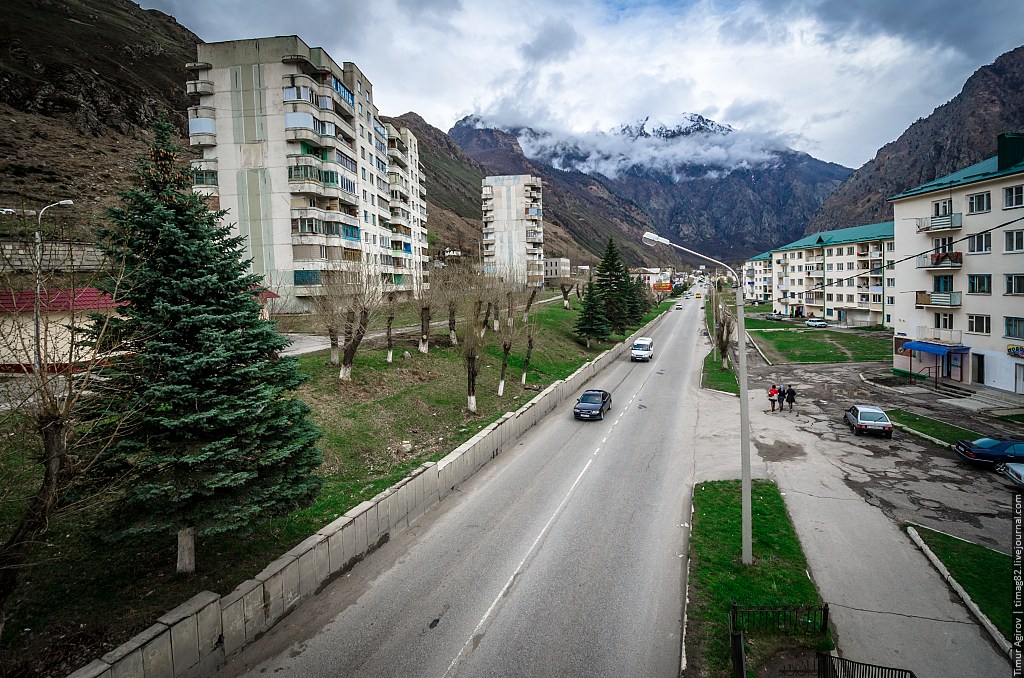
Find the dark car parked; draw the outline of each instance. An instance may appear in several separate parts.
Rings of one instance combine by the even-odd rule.
[[[606,411],[610,410],[612,398],[610,393],[603,390],[594,389],[585,391],[580,397],[574,407],[573,414],[575,419],[603,419]]]
[[[1005,436],[993,435],[993,436],[977,439],[972,441],[958,440],[955,446],[955,450],[960,457],[971,463],[988,466],[1001,463],[1024,462],[1024,437],[1018,436]]]

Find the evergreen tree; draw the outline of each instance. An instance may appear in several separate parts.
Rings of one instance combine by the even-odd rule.
[[[628,291],[628,301],[627,303],[628,315],[629,324],[640,325],[646,312],[644,309],[646,298],[646,291],[642,276],[638,276],[634,279],[626,275],[626,288]]]
[[[589,349],[591,340],[604,340],[611,334],[611,328],[604,314],[603,305],[594,283],[588,283],[585,288],[581,311],[574,328],[575,334],[585,341]]]
[[[100,425],[117,426],[120,434],[105,454],[104,472],[128,479],[105,526],[111,539],[120,539],[148,533],[178,534],[178,572],[194,572],[195,537],[244,530],[258,520],[313,500],[323,480],[315,473],[322,459],[315,444],[320,434],[308,417],[308,407],[290,394],[303,380],[295,359],[278,357],[288,342],[260,313],[261,276],[247,272],[242,237],[232,237],[223,212],[210,212],[203,197],[193,193],[190,169],[178,163],[170,124],[162,120],[154,125],[155,136],[147,157],[139,161],[137,187],[121,194],[121,206],[110,211],[113,227],[103,233],[103,248],[114,260],[126,262],[121,282],[109,281],[104,290],[122,305],[116,329],[132,348],[104,369],[94,414]]]
[[[602,303],[604,314],[612,330],[616,333],[620,334],[624,333],[628,322],[628,301],[630,293],[628,285],[628,271],[615,245],[614,240],[610,238],[604,255],[595,270],[595,279],[594,286]]]

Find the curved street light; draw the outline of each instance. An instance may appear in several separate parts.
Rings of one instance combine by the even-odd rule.
[[[37,215],[37,229],[35,233],[35,283],[34,306],[34,336],[35,344],[33,356],[33,368],[37,378],[41,379],[41,361],[41,312],[42,278],[41,274],[42,264],[42,251],[41,224],[43,213],[52,206],[69,206],[75,203],[70,199],[65,199],[47,205],[40,210]]]
[[[745,324],[744,317],[744,293],[742,281],[734,270],[725,263],[671,242],[667,239],[652,232],[646,232],[642,237],[642,241],[645,245],[652,246],[659,244],[665,244],[726,268],[736,281],[738,372],[741,430],[741,443],[742,545],[742,564],[747,565],[752,564],[752,533],[749,405],[748,401]]]

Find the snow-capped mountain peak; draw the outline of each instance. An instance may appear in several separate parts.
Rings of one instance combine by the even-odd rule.
[[[721,124],[695,113],[683,113],[678,115],[664,118],[653,116],[648,116],[630,123],[623,124],[612,132],[634,139],[654,137],[670,139],[698,134],[707,135],[725,135],[734,131],[731,126]]]

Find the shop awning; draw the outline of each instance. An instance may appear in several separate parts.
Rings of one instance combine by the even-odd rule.
[[[966,353],[970,351],[970,347],[962,345],[953,345],[939,344],[917,341],[911,341],[903,344],[901,348],[907,350],[913,350],[938,355],[945,355],[948,353]]]

